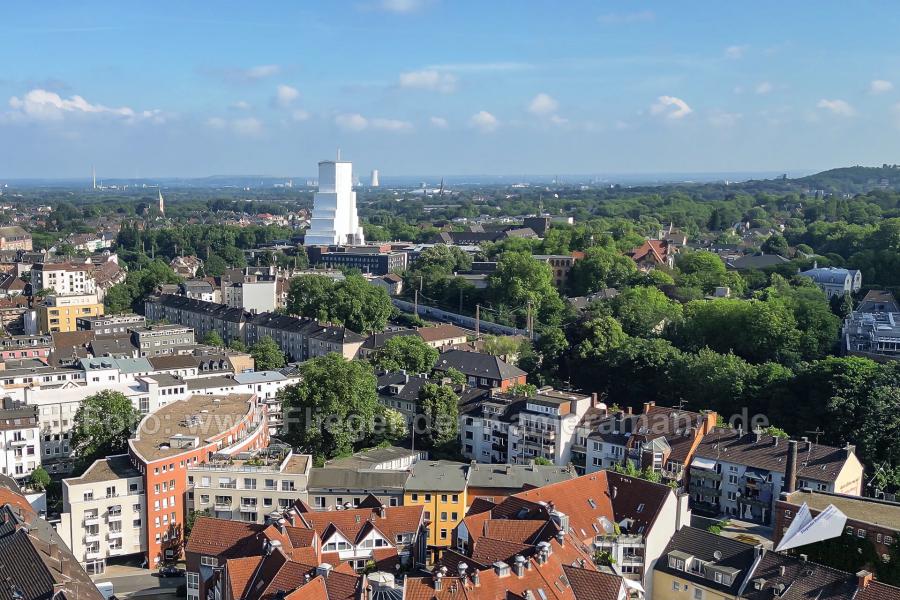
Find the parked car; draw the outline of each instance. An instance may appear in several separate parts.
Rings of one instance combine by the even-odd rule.
[[[183,577],[185,574],[185,570],[177,567],[173,565],[165,565],[159,568],[159,576],[164,578],[175,577]]]

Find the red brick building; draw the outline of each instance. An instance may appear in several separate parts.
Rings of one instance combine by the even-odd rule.
[[[148,545],[147,564],[151,569],[166,561],[179,558],[182,553],[184,524],[187,518],[188,467],[209,461],[213,454],[230,454],[267,447],[269,440],[266,405],[259,402],[256,394],[231,394],[222,396],[200,395],[172,403],[143,418],[135,435],[129,442],[129,455],[135,469],[142,474],[146,493],[146,513],[143,524]]]

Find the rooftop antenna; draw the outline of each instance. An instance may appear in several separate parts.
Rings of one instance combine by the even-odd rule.
[[[341,159],[341,149],[339,148],[337,148],[337,160],[340,161]]]
[[[819,442],[819,436],[824,434],[825,432],[819,429],[819,428],[815,428],[817,429],[805,431],[805,433],[815,436],[815,445],[818,446]]]

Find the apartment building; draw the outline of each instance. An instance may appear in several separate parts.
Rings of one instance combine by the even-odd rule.
[[[38,334],[36,335],[19,335],[0,338],[0,360],[7,361],[16,359],[35,358],[45,359],[49,356],[53,349],[53,339],[51,335],[47,334]]]
[[[254,314],[273,311],[278,307],[277,296],[277,280],[273,277],[269,278],[253,276],[246,276],[243,281],[233,282],[229,284],[223,284],[223,294],[224,302],[227,306],[244,310]]]
[[[103,315],[105,309],[96,294],[57,295],[48,295],[31,311],[26,312],[24,322],[26,332],[31,334],[57,332],[71,332],[77,330],[77,319],[87,317]]]
[[[391,573],[403,567],[412,567],[426,564],[426,524],[423,506],[385,506],[369,498],[364,507],[335,511],[300,511],[293,520],[293,524],[302,524],[316,532],[321,537],[322,561],[332,565],[346,563],[357,572],[364,572],[367,568]]]
[[[537,465],[533,461],[525,465],[499,464],[481,464],[473,461],[468,467],[467,498],[470,504],[477,498],[496,503],[500,503],[507,497],[529,489],[560,482],[575,478],[577,474],[573,466]]]
[[[214,330],[227,342],[236,339],[250,346],[267,336],[271,337],[292,362],[300,362],[335,351],[349,360],[356,356],[366,337],[339,326],[321,324],[316,321],[268,312],[264,312],[254,315],[241,309],[168,294],[152,297],[145,302],[146,313],[149,319],[166,321],[192,327],[200,338]]]
[[[573,479],[521,492],[500,503],[490,513],[493,518],[513,518],[521,520],[552,520],[562,531],[569,531],[574,537],[593,551],[602,551],[611,556],[618,572],[630,580],[639,581],[646,591],[646,597],[653,597],[653,570],[673,534],[690,521],[687,496],[676,492],[667,486],[607,471],[601,471]],[[479,529],[474,524],[468,531]]]
[[[155,356],[178,353],[177,348],[193,345],[195,341],[194,328],[173,324],[162,324],[147,326],[137,326],[130,328],[134,344],[138,347],[141,357]]]
[[[93,264],[57,263],[39,263],[34,265],[31,270],[31,282],[34,290],[52,290],[54,294],[62,296],[69,295],[88,295],[96,293],[96,285],[92,276]]]
[[[0,474],[8,476],[20,481],[30,477],[35,468],[41,465],[41,456],[40,452],[41,436],[37,407],[20,405],[7,401],[4,408],[0,409]]]
[[[108,559],[128,555],[138,555],[147,553],[146,498],[143,476],[134,467],[129,456],[125,454],[98,459],[80,477],[63,479],[63,506],[58,531],[78,561],[92,574],[104,573]]]
[[[607,415],[591,424],[591,430],[587,435],[585,468],[588,473],[629,463],[638,470],[650,470],[661,475],[664,483],[674,483],[680,488],[686,485],[688,477],[686,466],[690,463],[697,448],[705,436],[714,429],[718,415],[710,410],[698,413],[675,408],[656,406],[654,401],[644,403],[642,415],[633,415],[630,408]]]
[[[576,262],[584,258],[584,253],[576,251],[568,255],[533,255],[533,258],[548,265],[552,273],[554,284],[559,290],[566,290],[568,287],[569,275]]]
[[[438,558],[443,550],[452,544],[452,532],[463,519],[468,505],[467,496],[467,487],[468,469],[466,464],[452,461],[419,461],[413,467],[404,487],[404,506],[421,506],[424,510],[424,519],[428,528],[428,538],[427,545],[431,561]]]
[[[808,560],[804,553],[797,557],[765,550],[760,544],[755,546],[690,527],[684,527],[675,533],[665,550],[664,556],[657,562],[653,578],[653,599],[685,598],[708,600],[730,600],[736,598],[751,600],[806,598],[838,600],[895,600],[900,598],[900,589],[874,580],[872,573],[866,570],[851,573],[817,564]]]
[[[4,227],[0,227],[0,251],[17,250],[32,251],[33,247],[32,235],[20,226],[8,226]]]
[[[132,328],[139,327],[144,327],[146,323],[146,319],[143,315],[131,314],[125,314],[123,315],[108,315],[89,317],[80,317],[76,318],[76,329],[79,331],[91,331],[98,335],[127,334]]]
[[[435,326],[425,327],[419,327],[414,330],[424,342],[428,345],[439,350],[463,344],[467,341],[468,335],[475,333],[451,324],[440,324]]]
[[[559,466],[564,466],[573,461],[573,451],[578,449],[576,434],[579,424],[591,408],[602,407],[595,398],[586,395],[546,388],[539,389],[532,397],[518,396],[496,392],[487,397],[474,395],[461,403],[459,429],[463,456],[480,462],[524,465],[538,458],[544,458]]]
[[[310,476],[308,493],[310,506],[315,510],[336,510],[359,507],[370,495],[384,506],[399,506],[403,504],[404,490],[410,471],[418,461],[427,459],[427,452],[394,447],[365,450],[343,458],[327,461],[323,468],[312,468]]]
[[[854,446],[838,448],[813,443],[804,437],[799,441],[781,439],[761,432],[746,433],[739,429],[716,428],[699,443],[690,466],[690,493],[694,509],[705,514],[735,516],[742,519],[766,524],[771,523],[775,503],[782,492],[805,488],[818,491],[860,496],[863,484],[863,465],[856,456]]]
[[[456,350],[449,350],[440,354],[434,369],[440,372],[446,372],[453,368],[466,376],[468,385],[485,389],[493,389],[498,388],[503,392],[514,386],[526,383],[527,373],[515,366],[507,363],[498,357],[485,353]]]
[[[147,497],[147,513],[144,523],[147,546],[147,564],[152,568],[164,562],[179,558],[182,545],[182,531],[187,515],[188,468],[209,461],[215,455],[232,455],[268,447],[269,437],[266,422],[266,405],[259,402],[255,394],[233,394],[225,396],[196,395],[185,400],[175,401],[144,417],[129,443],[129,456],[134,467],[142,475]],[[166,423],[167,427],[160,428],[159,423]]]
[[[329,268],[355,268],[365,274],[382,276],[392,272],[399,272],[407,269],[407,252],[392,251],[390,244],[358,246],[307,246],[310,265],[323,265]]]
[[[214,454],[208,461],[188,467],[188,501],[193,511],[205,511],[216,518],[261,523],[274,511],[283,511],[289,508],[298,500],[307,501],[307,490],[312,462],[311,455],[294,454],[289,446],[274,445],[254,452],[243,452],[229,455]]]
[[[891,558],[891,548],[900,538],[900,503],[886,501],[873,498],[833,493],[804,488],[790,493],[783,493],[775,504],[774,529],[773,533],[775,546],[779,542],[802,506],[806,504],[814,517],[826,509],[829,505],[833,505],[847,517],[844,534],[858,540],[869,540],[877,556],[887,563]]]

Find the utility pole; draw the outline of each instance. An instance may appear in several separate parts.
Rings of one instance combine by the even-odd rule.
[[[529,337],[532,341],[534,339],[533,330],[532,304],[530,299],[527,304],[527,314],[526,327],[528,331]]]
[[[418,296],[419,292],[418,290],[414,290],[414,313],[417,317],[418,315]]]
[[[476,310],[475,329],[476,339],[479,339],[480,335],[480,304],[476,304]]]

